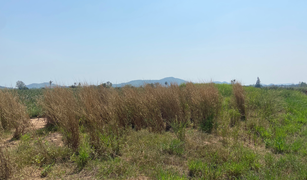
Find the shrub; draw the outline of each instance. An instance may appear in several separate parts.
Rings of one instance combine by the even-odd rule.
[[[25,132],[26,126],[27,128],[30,124],[30,119],[27,113],[26,112],[26,107],[20,103],[17,94],[14,94],[8,91],[1,91],[0,89],[0,116],[1,128],[5,130],[10,130],[8,129],[14,128],[15,130],[13,137],[14,138],[19,139],[21,135]]]

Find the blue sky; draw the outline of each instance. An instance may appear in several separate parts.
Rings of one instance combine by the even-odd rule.
[[[301,81],[307,81],[307,0],[260,0],[254,1],[240,0],[221,0],[217,1],[191,0],[157,0],[153,1],[135,0],[84,1],[76,0],[12,0],[8,1],[0,0],[0,86],[15,86],[16,81],[21,80],[27,84],[45,82],[52,80],[60,84],[70,85],[74,82],[86,82],[96,84],[108,81],[119,83],[137,79],[159,79],[171,76],[196,82],[205,81],[229,81],[235,78],[245,84],[254,84],[259,76],[262,83],[297,83]]]

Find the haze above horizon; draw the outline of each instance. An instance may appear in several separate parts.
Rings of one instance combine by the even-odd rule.
[[[45,1],[33,0],[23,1],[0,1],[0,86],[15,86],[16,81],[21,80],[26,84],[53,81],[62,84],[72,84],[76,82],[87,82],[95,84],[110,81],[115,84],[134,80],[161,79],[165,77],[174,77],[194,82],[207,81],[229,81],[234,78],[245,84],[254,84],[259,76],[262,83],[267,84],[297,83],[301,81],[307,81],[307,22],[307,1],[300,0],[294,1],[279,0],[265,1],[224,0],[207,2],[199,0],[183,1],[184,0],[152,1],[131,0],[105,1],[92,0],[86,1],[76,0],[59,1],[61,0]]]

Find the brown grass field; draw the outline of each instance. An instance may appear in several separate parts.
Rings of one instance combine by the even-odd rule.
[[[30,119],[26,106],[14,91],[6,90],[0,90],[0,115],[1,129],[0,168],[0,179],[164,179],[276,179],[299,178],[306,177],[305,154],[304,136],[306,117],[305,102],[306,98],[304,94],[298,91],[282,90],[267,90],[248,87],[243,87],[238,82],[232,85],[198,84],[188,83],[180,86],[173,84],[168,86],[154,85],[148,85],[138,88],[128,86],[121,88],[86,86],[78,88],[59,88],[45,89],[36,104],[41,110],[42,117]],[[298,99],[303,99],[298,107]]]

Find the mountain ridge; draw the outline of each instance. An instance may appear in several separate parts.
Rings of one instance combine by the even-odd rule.
[[[153,84],[158,83],[164,86],[166,81],[168,85],[169,85],[173,83],[180,85],[180,84],[190,82],[179,78],[171,77],[166,77],[159,80],[134,80],[127,82],[115,84],[112,85],[112,87],[122,87],[126,85],[129,85],[137,87],[143,86],[145,84]],[[30,89],[36,89],[48,87],[50,86],[49,82],[44,82],[42,83],[32,83],[25,86],[29,88]],[[287,83],[277,84],[269,83],[271,84],[260,84],[265,87],[270,86],[297,86],[298,84],[291,83]],[[218,84],[230,84],[229,82],[223,81],[213,81],[213,83]],[[13,89],[13,87],[10,87],[0,86],[0,89],[5,89],[5,88],[9,89]],[[59,86],[57,84],[52,84],[51,87]],[[254,84],[249,84],[251,85],[246,85],[249,86],[254,86]],[[64,87],[69,87],[67,86],[61,86]]]
[[[159,80],[133,80],[125,83],[113,84],[112,87],[122,87],[126,85],[129,85],[137,87],[143,86],[145,84],[149,84],[154,83],[152,84],[158,83],[164,85],[166,81],[168,83],[166,84],[177,83],[179,85],[183,83],[186,83],[187,81],[177,78],[171,77],[167,77]]]

